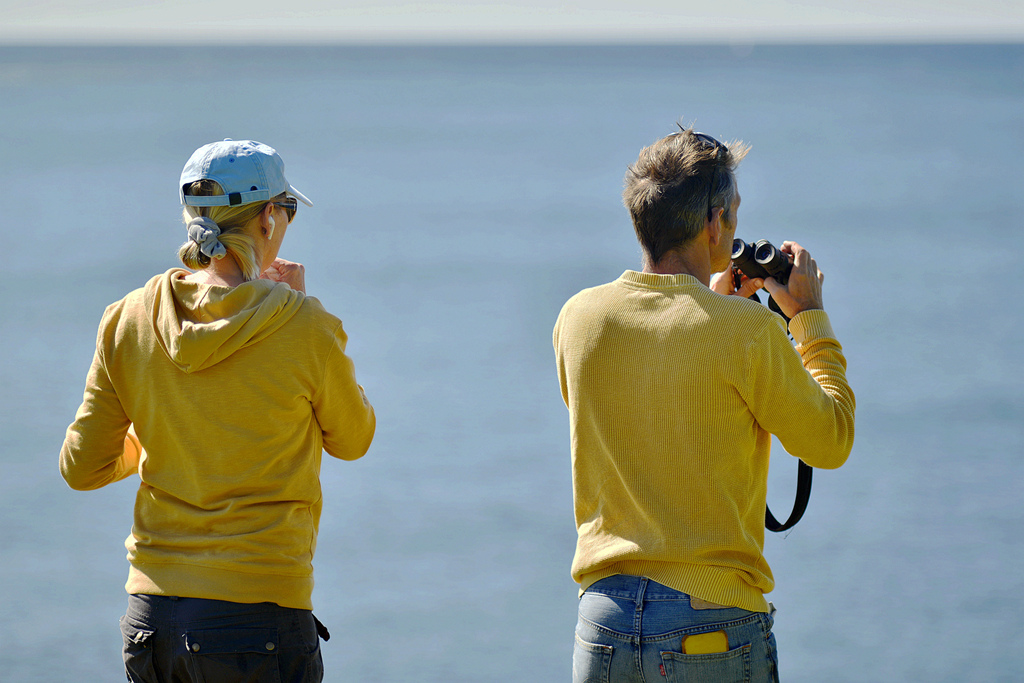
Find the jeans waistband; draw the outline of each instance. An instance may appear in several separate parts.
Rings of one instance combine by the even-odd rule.
[[[727,609],[727,606],[704,600],[664,585],[645,577],[621,574],[607,577],[596,582],[587,588],[587,592],[592,592],[609,596],[629,599],[639,601],[663,601],[682,600],[689,601],[692,608],[697,610],[710,609]]]
[[[650,600],[689,600],[691,596],[654,581],[645,577],[621,574],[617,574],[600,580],[588,587],[586,591],[607,595],[613,597]]]

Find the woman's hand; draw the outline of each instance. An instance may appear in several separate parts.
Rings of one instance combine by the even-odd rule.
[[[305,293],[304,272],[304,267],[301,263],[291,262],[277,257],[273,262],[261,275],[261,279],[266,279],[287,284],[294,290]]]

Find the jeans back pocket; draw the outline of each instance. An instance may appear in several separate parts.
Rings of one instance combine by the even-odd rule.
[[[614,648],[608,645],[591,643],[583,640],[577,633],[575,637],[575,643],[573,657],[573,683],[608,683],[610,679],[610,669]]]
[[[723,653],[689,655],[671,651],[662,652],[662,658],[666,683],[693,683],[711,681],[718,683],[747,683],[751,677],[750,645],[746,645]]]

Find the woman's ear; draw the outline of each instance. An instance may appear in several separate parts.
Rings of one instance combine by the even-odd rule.
[[[261,224],[262,231],[268,240],[272,239],[276,223],[273,214],[274,205],[269,202],[261,213]]]

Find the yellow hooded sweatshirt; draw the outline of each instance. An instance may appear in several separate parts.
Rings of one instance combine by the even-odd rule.
[[[130,564],[127,592],[225,600],[244,603],[271,602],[291,608],[312,609],[313,560],[322,501],[319,477],[322,451],[349,461],[365,455],[375,432],[375,416],[345,352],[347,338],[340,320],[325,311],[320,302],[282,284],[260,279],[233,288],[199,284],[182,279],[189,271],[173,268],[107,308],[100,323],[94,359],[88,377],[82,405],[68,430],[60,455],[60,471],[71,488],[95,489],[137,473],[141,480],[135,504],[133,528],[126,542]]]

